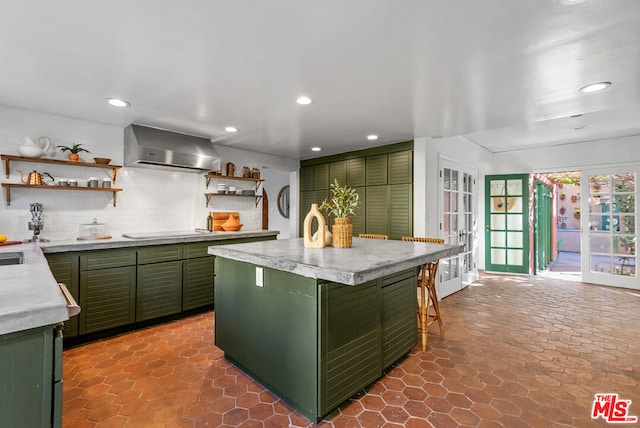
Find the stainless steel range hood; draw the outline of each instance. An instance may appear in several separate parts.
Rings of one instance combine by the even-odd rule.
[[[208,171],[214,171],[220,169],[220,159],[211,143],[208,139],[132,124],[124,128],[124,165],[128,166],[167,169],[180,169],[193,172]]]

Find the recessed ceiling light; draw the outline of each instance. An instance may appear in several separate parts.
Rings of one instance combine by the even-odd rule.
[[[112,106],[117,107],[126,107],[130,106],[130,103],[128,101],[120,99],[114,98],[106,98],[107,102]]]
[[[378,139],[379,138],[378,135],[373,134],[366,136],[367,140],[373,141]]]
[[[238,132],[238,129],[232,126],[228,126],[223,129],[227,132],[232,133]]]
[[[319,147],[312,147],[311,150],[315,152],[317,152],[321,151],[321,148]]]
[[[301,96],[296,99],[296,102],[301,105],[306,105],[311,104],[312,100],[308,97],[304,96]]]
[[[586,93],[591,93],[603,90],[610,86],[612,82],[597,82],[599,83],[595,83],[584,86],[578,90],[581,92]]]

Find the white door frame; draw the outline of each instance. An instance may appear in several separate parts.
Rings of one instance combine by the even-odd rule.
[[[606,273],[607,267],[603,271],[599,272],[591,267],[591,243],[590,239],[592,234],[594,238],[594,245],[602,245],[595,241],[597,232],[591,233],[598,230],[601,217],[596,213],[590,216],[590,198],[599,194],[590,192],[589,177],[595,175],[612,175],[622,173],[636,173],[634,208],[633,212],[636,238],[638,234],[638,211],[640,171],[640,166],[617,166],[604,168],[585,169],[581,170],[581,199],[580,203],[581,249],[581,268],[582,280],[585,282],[640,290],[640,273],[636,271],[634,276]],[[616,258],[614,251],[612,237],[611,248],[601,247],[603,252],[610,255],[616,264]],[[613,227],[613,213],[611,213],[609,228]],[[637,244],[636,247],[636,255],[634,259],[637,260]],[[618,221],[622,215],[617,215]],[[607,196],[612,194],[607,192]],[[599,252],[594,248],[594,252]]]
[[[477,174],[477,169],[471,165],[439,154],[438,164],[439,174],[438,211],[439,237],[444,238],[446,243],[463,243],[465,239],[469,239],[469,250],[451,258],[442,259],[440,265],[437,286],[438,297],[442,298],[462,289],[478,278],[477,264],[478,258],[477,213],[477,191],[478,187]],[[460,172],[458,180],[457,216],[459,220],[456,225],[457,232],[453,234],[447,234],[444,229],[445,215],[444,199],[445,195],[444,182],[444,168],[446,168]],[[468,174],[471,180],[469,197],[471,205],[467,213],[471,218],[471,225],[464,224],[465,216],[465,209],[464,197],[469,193],[465,192],[463,178],[464,174]],[[465,260],[470,260],[470,265],[465,273],[462,268]],[[446,279],[442,275],[447,273],[450,267],[458,270],[450,273]]]

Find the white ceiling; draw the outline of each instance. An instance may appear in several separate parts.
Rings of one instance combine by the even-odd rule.
[[[212,138],[216,144],[303,159],[371,147],[365,137],[372,132],[381,136],[375,146],[422,137],[463,135],[494,152],[635,134],[640,134],[640,0],[588,0],[571,3],[567,0],[269,0],[134,0],[86,1],[21,0],[4,3],[0,17],[0,105],[125,126],[131,122]],[[582,94],[577,90],[586,83],[608,80],[614,84],[602,93]],[[122,97],[132,104],[127,110],[107,106],[105,97]],[[304,93],[315,101],[309,106],[296,105],[295,99]],[[231,135],[222,129],[231,124],[241,131]],[[310,152],[312,146],[323,147],[320,153]]]

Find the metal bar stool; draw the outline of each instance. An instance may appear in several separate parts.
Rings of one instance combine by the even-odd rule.
[[[357,236],[360,238],[377,239],[388,240],[388,235],[382,234],[373,234],[365,233],[361,233]]]
[[[418,310],[418,316],[420,323],[422,342],[422,351],[426,351],[428,335],[428,327],[437,320],[441,335],[444,336],[444,329],[437,296],[435,284],[436,274],[439,263],[439,260],[432,262],[428,262],[421,266],[417,285],[420,289],[420,300]],[[402,237],[402,241],[407,241],[431,243],[444,244],[444,239],[436,238],[408,237]],[[432,306],[435,313],[430,312]]]

